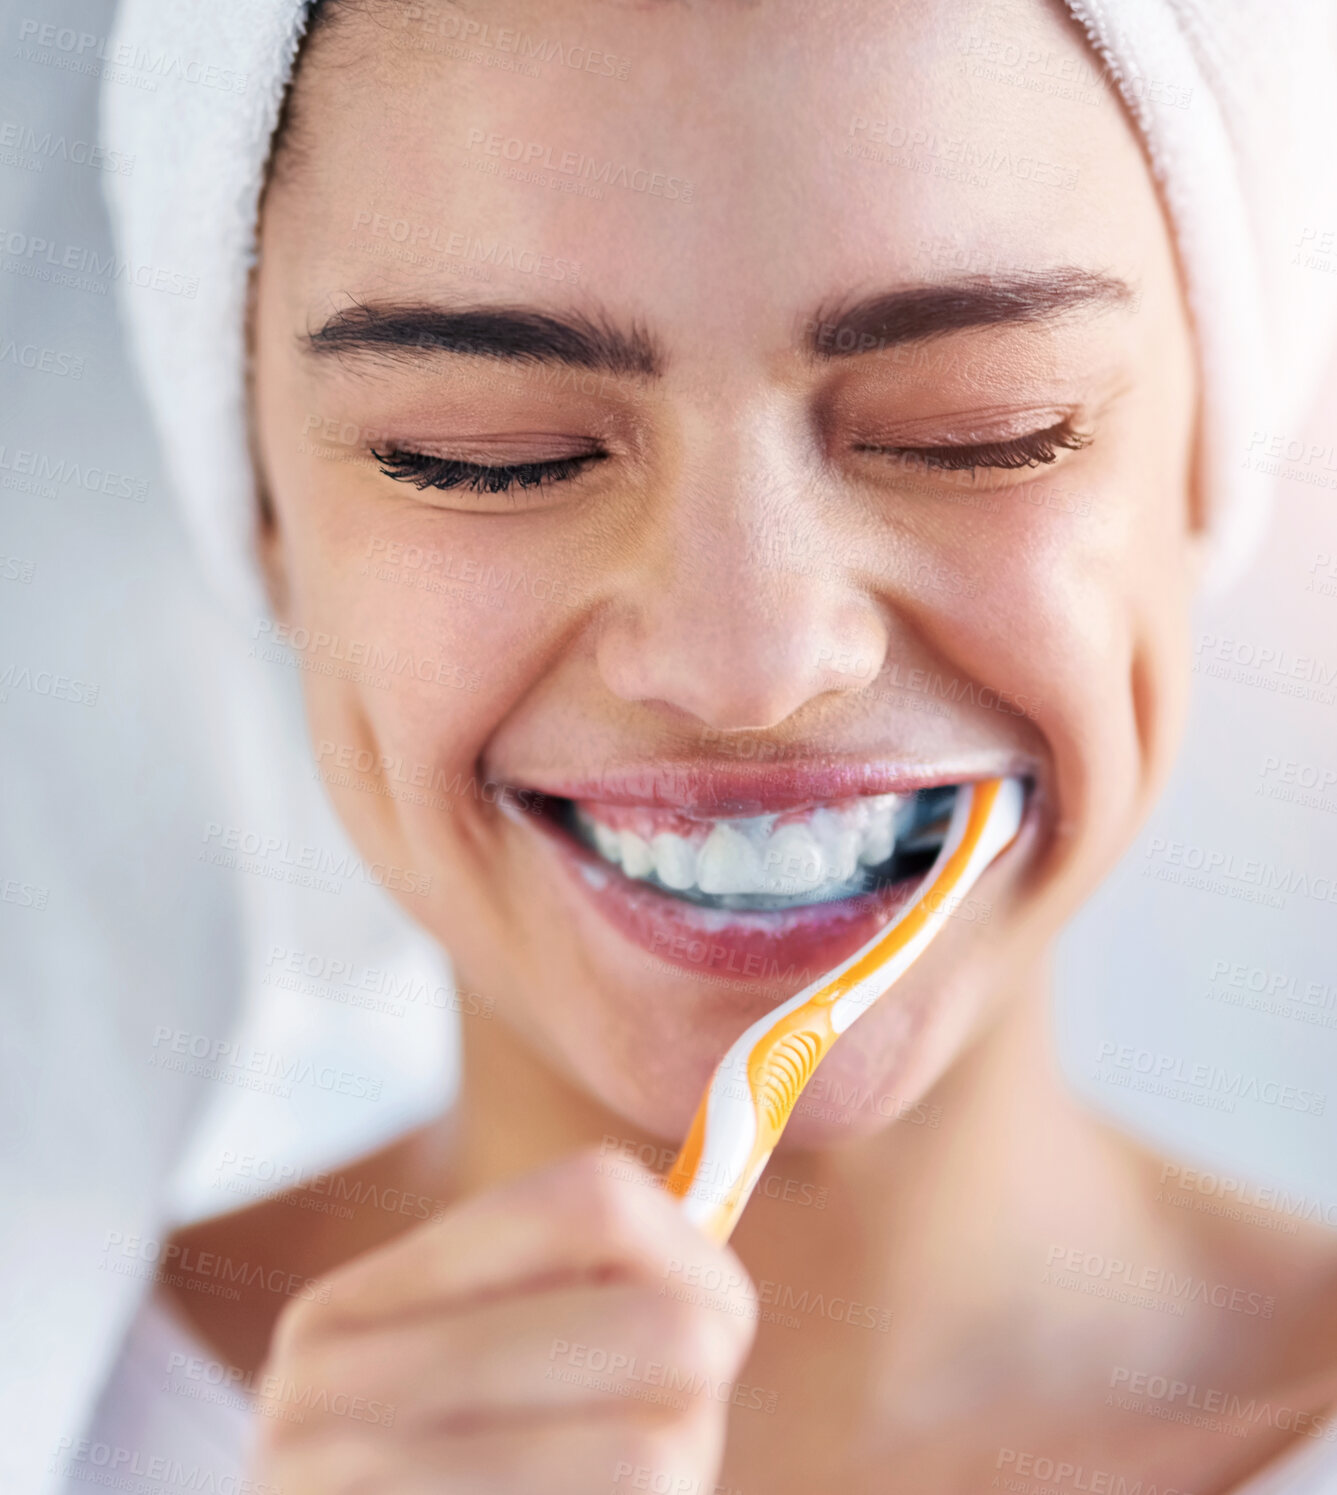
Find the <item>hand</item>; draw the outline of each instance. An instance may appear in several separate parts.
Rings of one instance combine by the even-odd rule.
[[[736,1376],[751,1346],[757,1313],[755,1290],[735,1254],[700,1235],[651,1173],[631,1163],[584,1154],[477,1197],[331,1274],[328,1301],[295,1301],[278,1321],[264,1375],[256,1478],[291,1495],[597,1495],[633,1488],[712,1490],[718,1475]],[[681,1291],[683,1282],[710,1283],[710,1294]]]

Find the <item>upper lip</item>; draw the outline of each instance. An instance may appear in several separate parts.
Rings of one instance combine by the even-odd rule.
[[[1025,755],[979,754],[955,763],[899,764],[830,761],[759,765],[653,762],[616,764],[596,774],[568,778],[539,775],[523,782],[505,775],[511,783],[555,797],[609,804],[671,809],[681,814],[714,817],[772,813],[864,795],[911,794],[923,789],[1007,776],[1037,777],[1037,764]]]

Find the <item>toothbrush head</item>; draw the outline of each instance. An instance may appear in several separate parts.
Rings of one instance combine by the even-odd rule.
[[[1026,792],[1019,779],[1005,778],[964,785],[957,792],[945,838],[931,868],[897,917],[850,957],[752,1025],[734,1043],[718,1066],[697,1110],[689,1133],[665,1183],[669,1190],[682,1198],[689,1217],[717,1241],[727,1240],[807,1083],[835,1040],[903,974],[931,942],[979,876],[1018,835]]]

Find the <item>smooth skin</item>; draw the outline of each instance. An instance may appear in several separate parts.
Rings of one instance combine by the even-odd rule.
[[[1230,1490],[1295,1439],[1295,1418],[1235,1435],[1118,1400],[1136,1376],[1162,1376],[1288,1406],[1311,1437],[1336,1396],[1334,1252],[1316,1232],[1283,1233],[1181,1207],[1160,1163],[1074,1104],[1056,1073],[1047,1025],[1047,953],[1055,933],[1128,845],[1166,778],[1186,705],[1186,621],[1202,556],[1193,346],[1169,233],[1136,139],[1115,97],[1098,82],[1064,98],[971,68],[993,40],[1091,76],[1090,53],[1059,8],[1033,0],[980,4],[509,1],[485,10],[426,2],[346,7],[310,47],[297,86],[289,147],[266,194],[252,321],[256,466],[269,508],[264,561],[287,625],[413,651],[442,670],[386,683],[303,672],[312,743],[460,775],[451,804],[415,804],[370,769],[330,793],[364,857],[431,877],[431,893],[400,900],[450,950],[461,988],[487,993],[496,1015],[464,1020],[462,1094],[441,1120],[347,1170],[347,1178],[443,1200],[441,1218],[420,1223],[365,1205],[346,1221],[279,1200],[190,1228],[186,1243],[326,1282],[328,1302],[249,1292],[240,1307],[183,1288],[180,1306],[236,1366],[396,1407],[393,1427],[342,1416],[264,1419],[256,1473],[293,1495],[367,1491],[743,1490],[750,1495],[981,1490],[1044,1459],[1199,1495]],[[979,884],[989,919],[960,919],[832,1052],[728,1250],[695,1237],[633,1153],[666,1164],[717,1057],[792,986],[723,980],[648,957],[594,911],[534,826],[466,788],[657,765],[733,765],[758,758],[784,763],[881,763],[1034,776],[1034,813],[1019,843]],[[308,336],[348,306],[386,301],[530,308],[644,330],[661,354],[659,371],[548,380],[544,369],[425,347],[405,357],[314,354]],[[1129,298],[828,360],[805,351],[803,330],[849,298],[926,283],[1047,273],[1060,266],[1125,282]],[[577,478],[508,497],[416,489],[381,472],[373,451],[395,446],[493,463],[560,459],[596,444],[608,455]],[[948,474],[885,452],[1008,438],[1061,418],[1089,439],[1042,467]],[[611,185],[597,198],[508,171],[508,141],[530,160],[566,154],[677,179],[677,196]],[[1084,1290],[1071,1254],[1226,1286],[1239,1306]],[[496,609],[468,585],[417,585],[396,544],[526,577]],[[625,60],[626,75],[497,63],[501,28]],[[992,691],[928,697],[916,670]],[[479,279],[459,244],[507,247]],[[462,19],[494,27],[492,42],[457,45]]]

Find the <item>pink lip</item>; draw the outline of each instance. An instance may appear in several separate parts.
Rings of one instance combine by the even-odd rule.
[[[923,789],[1005,775],[1036,775],[1032,760],[990,754],[987,758],[946,765],[885,765],[853,763],[736,766],[664,763],[611,766],[600,774],[569,779],[535,777],[525,780],[525,786],[555,797],[613,805],[638,806],[673,810],[685,815],[755,815],[773,813],[862,795],[898,794],[909,795]]]

